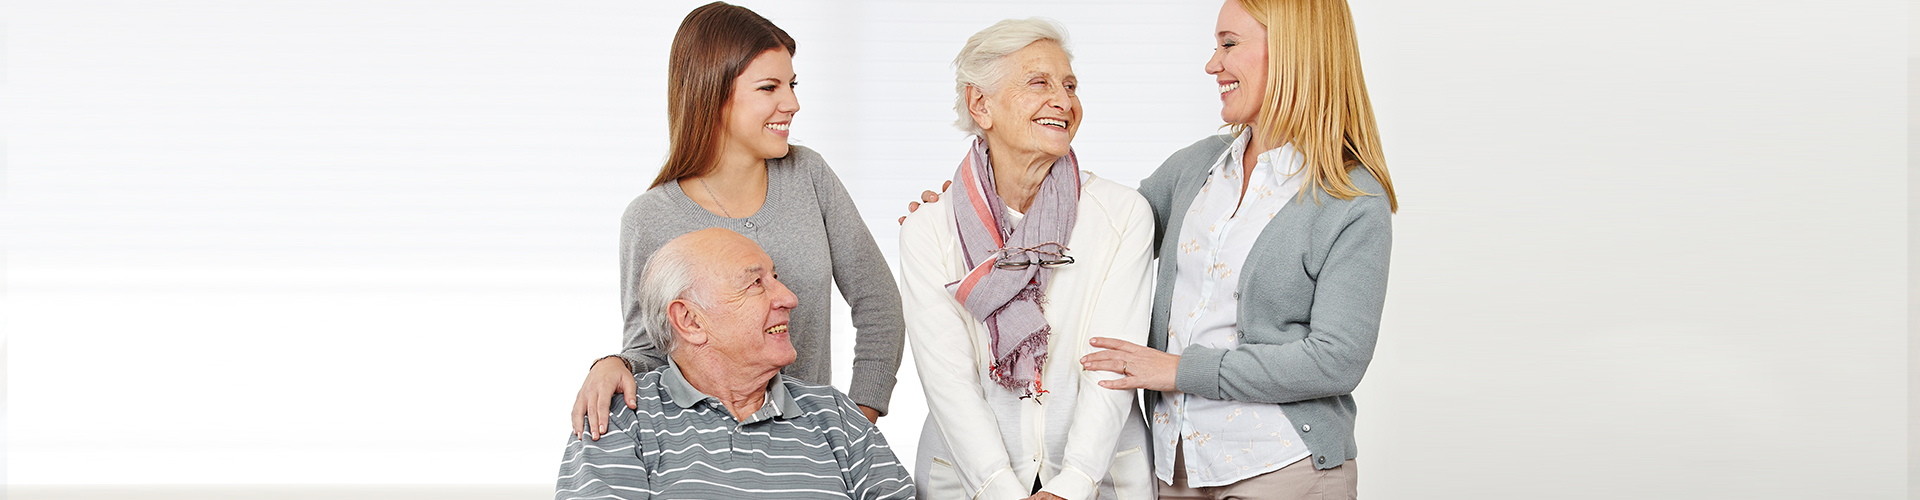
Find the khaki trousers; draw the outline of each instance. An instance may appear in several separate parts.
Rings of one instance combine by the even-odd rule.
[[[1159,484],[1158,497],[1165,500],[1357,500],[1357,463],[1351,460],[1331,469],[1321,470],[1313,468],[1311,457],[1297,461],[1280,469],[1223,486],[1188,488],[1184,458],[1180,452],[1176,450],[1173,485]]]

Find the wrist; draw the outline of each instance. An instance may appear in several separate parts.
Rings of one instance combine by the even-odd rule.
[[[596,359],[590,368],[590,370],[595,367],[599,366],[600,362],[610,359],[618,360],[626,369],[630,374],[632,371],[632,363],[620,355],[616,354]]]

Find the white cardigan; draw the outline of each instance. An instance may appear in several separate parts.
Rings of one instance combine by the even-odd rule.
[[[1151,207],[1135,190],[1084,172],[1077,221],[1067,245],[1076,262],[1056,269],[1045,292],[1044,315],[1053,330],[1041,381],[1046,393],[1037,404],[989,380],[989,341],[985,326],[971,317],[944,287],[966,275],[949,202],[929,203],[907,218],[900,231],[901,285],[908,341],[931,411],[917,452],[916,477],[922,499],[1026,499],[1037,476],[1046,491],[1070,500],[1153,497],[1146,430],[1133,392],[1100,388],[1096,381],[1117,378],[1115,373],[1082,371],[1078,359],[1094,350],[1089,339],[1101,335],[1145,345],[1152,298],[1152,248],[1155,228]]]

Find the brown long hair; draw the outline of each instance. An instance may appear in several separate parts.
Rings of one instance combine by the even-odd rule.
[[[650,188],[685,177],[705,174],[713,168],[724,123],[724,109],[732,94],[734,81],[756,57],[767,50],[784,49],[791,54],[797,50],[797,44],[786,32],[759,15],[746,8],[717,1],[697,8],[688,14],[679,27],[670,50],[668,74],[668,110],[670,149],[667,160]]]
[[[1306,158],[1308,187],[1348,201],[1357,196],[1385,194],[1392,210],[1397,211],[1397,199],[1388,174],[1362,72],[1352,16],[1345,0],[1238,0],[1251,16],[1266,28],[1269,59],[1266,92],[1256,124],[1265,124],[1252,132],[1271,138],[1287,137]],[[1348,171],[1356,167],[1366,168],[1381,185],[1385,193],[1367,193],[1354,186]]]

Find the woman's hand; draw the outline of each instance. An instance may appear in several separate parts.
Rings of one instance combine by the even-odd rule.
[[[637,409],[637,400],[635,396],[636,380],[624,361],[617,356],[608,356],[595,362],[577,394],[570,416],[573,432],[583,440],[589,439],[596,440],[607,432],[610,402],[613,394],[624,394],[628,409]],[[592,428],[590,437],[586,432],[583,423]]]
[[[1024,500],[1066,500],[1063,498],[1048,492],[1042,491],[1034,494],[1026,499]]]
[[[1106,349],[1083,357],[1081,361],[1084,370],[1113,372],[1126,376],[1117,380],[1100,381],[1099,385],[1105,388],[1119,390],[1144,389],[1168,392],[1175,391],[1179,356],[1114,338],[1096,337],[1090,343],[1095,347]]]
[[[864,405],[857,405],[863,416],[871,423],[877,424],[877,419],[881,417],[879,411]]]
[[[924,191],[921,195],[921,201],[928,203],[937,202],[940,198],[940,194],[932,191]],[[917,210],[920,206],[920,202],[910,202],[908,205],[908,212],[911,213]],[[942,193],[950,187],[952,180],[944,181],[940,192]],[[899,223],[903,225],[906,216],[899,217]]]

